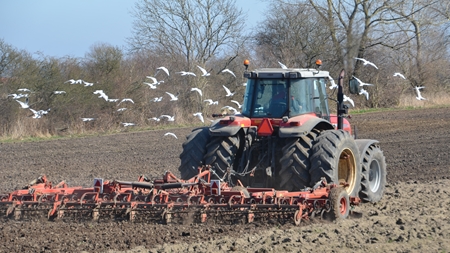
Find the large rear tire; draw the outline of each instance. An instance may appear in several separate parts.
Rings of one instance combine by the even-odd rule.
[[[238,149],[239,151],[240,142],[238,136],[230,136],[226,137],[216,137],[212,138],[210,142],[206,146],[207,151],[204,158],[205,165],[211,165],[214,172],[211,176],[214,178],[223,178],[226,173],[228,168],[232,168]]]
[[[310,174],[311,176],[311,187],[323,177],[325,177],[328,183],[334,183],[345,188],[346,191],[349,196],[354,197],[358,196],[361,182],[361,167],[359,151],[355,141],[348,132],[341,130],[328,130],[323,132],[318,137],[312,149]]]
[[[384,154],[378,146],[372,145],[365,152],[362,158],[362,169],[361,190],[359,194],[360,198],[365,202],[370,202],[374,203],[380,201],[384,193],[385,188],[386,184],[386,178],[387,172],[385,158]]]
[[[180,153],[181,164],[178,169],[181,175],[181,178],[186,180],[192,178],[198,174],[198,167],[202,165],[203,161],[203,158],[206,153],[206,145],[210,139],[209,128],[205,127],[197,129],[193,131],[186,137],[187,139],[182,145],[183,150],[181,154]]]
[[[319,133],[317,130],[312,130],[309,134],[298,138],[290,138],[286,139],[286,143],[282,149],[282,156],[280,160],[281,165],[281,169],[278,174],[279,178],[279,184],[278,189],[293,191],[299,190],[309,186],[311,180],[309,172],[310,168],[310,161],[309,159],[312,146],[314,141]]]

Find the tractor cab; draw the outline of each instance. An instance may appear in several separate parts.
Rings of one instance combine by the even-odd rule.
[[[329,109],[327,101],[326,84],[328,73],[329,72],[305,69],[259,69],[244,74],[248,79],[242,110],[242,115],[251,118],[276,118],[280,119],[286,116],[290,118],[305,114],[314,114],[319,117],[329,120]]]

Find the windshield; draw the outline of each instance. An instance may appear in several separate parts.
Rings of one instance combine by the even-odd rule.
[[[247,84],[242,111],[243,116],[261,118],[265,117],[272,118],[281,118],[285,116],[291,117],[302,114],[314,112],[323,115],[327,115],[328,111],[326,99],[325,81],[321,78],[309,78],[305,79],[249,79]]]

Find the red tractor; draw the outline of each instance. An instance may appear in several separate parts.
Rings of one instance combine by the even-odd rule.
[[[244,185],[250,187],[269,187],[281,190],[294,191],[312,187],[323,178],[330,182],[344,186],[349,196],[358,197],[367,202],[376,202],[380,200],[384,192],[386,181],[386,168],[385,157],[376,140],[354,138],[350,124],[345,117],[348,109],[343,100],[343,71],[339,78],[337,101],[337,115],[330,114],[326,89],[329,78],[329,72],[316,69],[292,68],[288,69],[266,68],[248,71],[248,61],[246,61],[244,77],[248,79],[241,112],[231,115],[224,115],[210,126],[194,129],[183,145],[183,151],[180,155],[181,163],[179,170],[183,179],[189,179],[198,173],[197,167],[210,164],[213,177],[234,185],[238,180]],[[358,87],[351,79],[349,88],[352,93],[358,92]]]

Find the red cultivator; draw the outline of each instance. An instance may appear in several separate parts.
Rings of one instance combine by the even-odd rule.
[[[246,188],[241,186],[229,187],[227,183],[216,180],[210,180],[210,168],[199,168],[199,174],[189,180],[180,180],[170,172],[166,172],[163,178],[151,181],[142,176],[135,182],[94,180],[94,187],[90,188],[76,187],[69,187],[63,182],[53,186],[45,176],[41,176],[22,189],[0,196],[0,209],[5,215],[19,220],[36,217],[30,213],[44,212],[49,219],[64,219],[75,216],[79,219],[107,220],[116,219],[127,219],[133,221],[150,221],[164,223],[206,222],[252,222],[256,219],[269,220],[273,219],[282,220],[294,220],[295,224],[299,225],[302,219],[308,219],[313,216],[329,217],[333,219],[342,219],[348,217],[350,210],[350,205],[359,205],[359,198],[350,198],[344,189],[333,184],[327,184],[324,180],[317,183],[315,187],[296,192],[282,191],[269,188]]]

